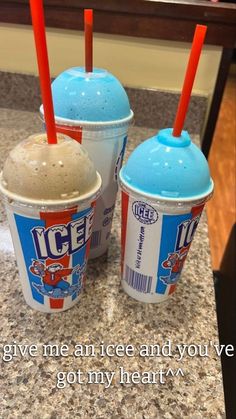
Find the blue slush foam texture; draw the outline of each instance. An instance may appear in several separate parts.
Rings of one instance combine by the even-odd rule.
[[[211,180],[207,161],[199,148],[191,142],[187,132],[185,130],[183,138],[179,140],[186,144],[181,147],[172,145],[179,139],[172,137],[169,130],[161,130],[159,134],[141,143],[133,152],[130,156],[126,164],[122,169],[121,178],[132,187],[138,189],[142,192],[148,193],[154,195],[160,195],[167,198],[194,198],[195,196],[207,194],[211,188]],[[163,133],[166,138],[166,144],[163,144]],[[170,140],[168,146],[168,135],[171,136]],[[158,140],[159,135],[162,142]]]
[[[127,94],[119,81],[111,74],[105,70],[95,68],[93,73],[85,73],[84,68],[76,67],[65,71],[58,76],[52,83],[52,90],[55,116],[74,120],[89,121],[109,121],[122,119],[130,116],[130,106]]]

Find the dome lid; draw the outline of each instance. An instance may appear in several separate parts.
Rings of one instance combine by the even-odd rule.
[[[128,97],[123,87],[117,78],[107,71],[103,69],[94,68],[93,72],[87,73],[83,67],[74,67],[63,72],[52,82],[52,90],[54,106],[54,110],[56,117],[72,120],[98,122],[103,122],[123,119],[129,117],[131,113],[129,101]]]
[[[74,204],[97,191],[99,182],[101,183],[100,177],[96,171],[94,165],[87,152],[82,145],[68,137],[58,133],[57,140],[57,144],[48,145],[46,134],[35,134],[17,144],[10,152],[5,162],[0,178],[0,190],[7,196],[20,202],[29,202],[34,204],[43,202],[48,205],[65,203],[70,202]]]
[[[172,128],[167,128],[159,131],[157,135],[143,142],[136,148],[130,156],[126,164],[122,169],[120,173],[121,181],[130,188],[138,190],[142,193],[158,198],[174,200],[193,200],[202,198],[210,194],[213,189],[213,182],[210,176],[207,160],[199,148],[193,144],[187,131],[183,131],[181,137],[176,138],[172,136]]]

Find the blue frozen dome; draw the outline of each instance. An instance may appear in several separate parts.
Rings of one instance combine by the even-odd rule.
[[[155,136],[141,143],[133,152],[130,156],[126,164],[122,169],[120,173],[120,178],[126,185],[145,193],[169,199],[197,199],[207,195],[213,190],[213,182],[210,176],[207,160],[199,148],[193,144],[187,131],[183,131],[181,137],[176,138],[172,136],[172,128],[162,130]]]
[[[60,74],[52,83],[52,90],[55,116],[58,117],[74,120],[97,122],[98,121],[110,121],[123,119],[130,116],[131,112],[128,96],[120,82],[110,73],[103,69],[94,68],[93,72],[86,73],[84,67],[76,67],[67,70]]]

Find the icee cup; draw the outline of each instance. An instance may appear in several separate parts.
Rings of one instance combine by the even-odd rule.
[[[119,81],[110,73],[103,69],[94,68],[93,72],[86,73],[84,67],[76,67],[67,70],[60,74],[52,83],[52,90],[57,131],[67,135],[82,143],[87,150],[102,178],[102,193],[97,202],[91,244],[90,258],[98,257],[107,252],[118,187],[118,173],[121,167],[126,145],[128,129],[133,119],[133,115],[126,92]],[[40,111],[43,116],[42,105]]]
[[[59,134],[57,144],[47,144],[46,133],[31,136],[16,146],[9,154],[0,177],[0,191],[3,196],[13,241],[23,293],[26,303],[34,309],[49,313],[67,310],[78,302],[84,283],[84,278],[89,250],[95,204],[101,189],[101,179],[87,153],[81,145],[70,138]]]
[[[202,211],[207,200],[211,197],[213,190],[213,182],[210,176],[208,164],[203,154],[197,146],[193,144],[187,132],[183,130],[181,136],[177,138],[172,136],[172,129],[163,129],[155,136],[143,142],[133,151],[124,167],[120,171],[120,185],[122,192],[122,264],[122,287],[127,294],[137,300],[149,303],[158,303],[166,300],[175,290],[196,229],[198,225]]]

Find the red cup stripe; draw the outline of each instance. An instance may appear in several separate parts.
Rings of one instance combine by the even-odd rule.
[[[76,213],[77,211],[77,207],[76,207],[60,212],[40,212],[40,218],[45,221],[45,227],[48,228],[58,223],[62,224],[66,224],[71,221],[72,217],[72,215]],[[49,299],[50,303],[50,308],[53,309],[63,309],[64,299],[55,299],[51,298]],[[65,267],[68,267],[69,265],[70,260],[70,256],[66,255],[56,261],[60,263]],[[48,258],[46,261],[46,266],[48,266],[53,263],[55,263],[55,260],[53,260]]]
[[[70,126],[72,127],[56,124],[56,131],[65,135],[66,135],[75,140],[81,144],[82,142],[82,127],[74,126],[76,127]]]

